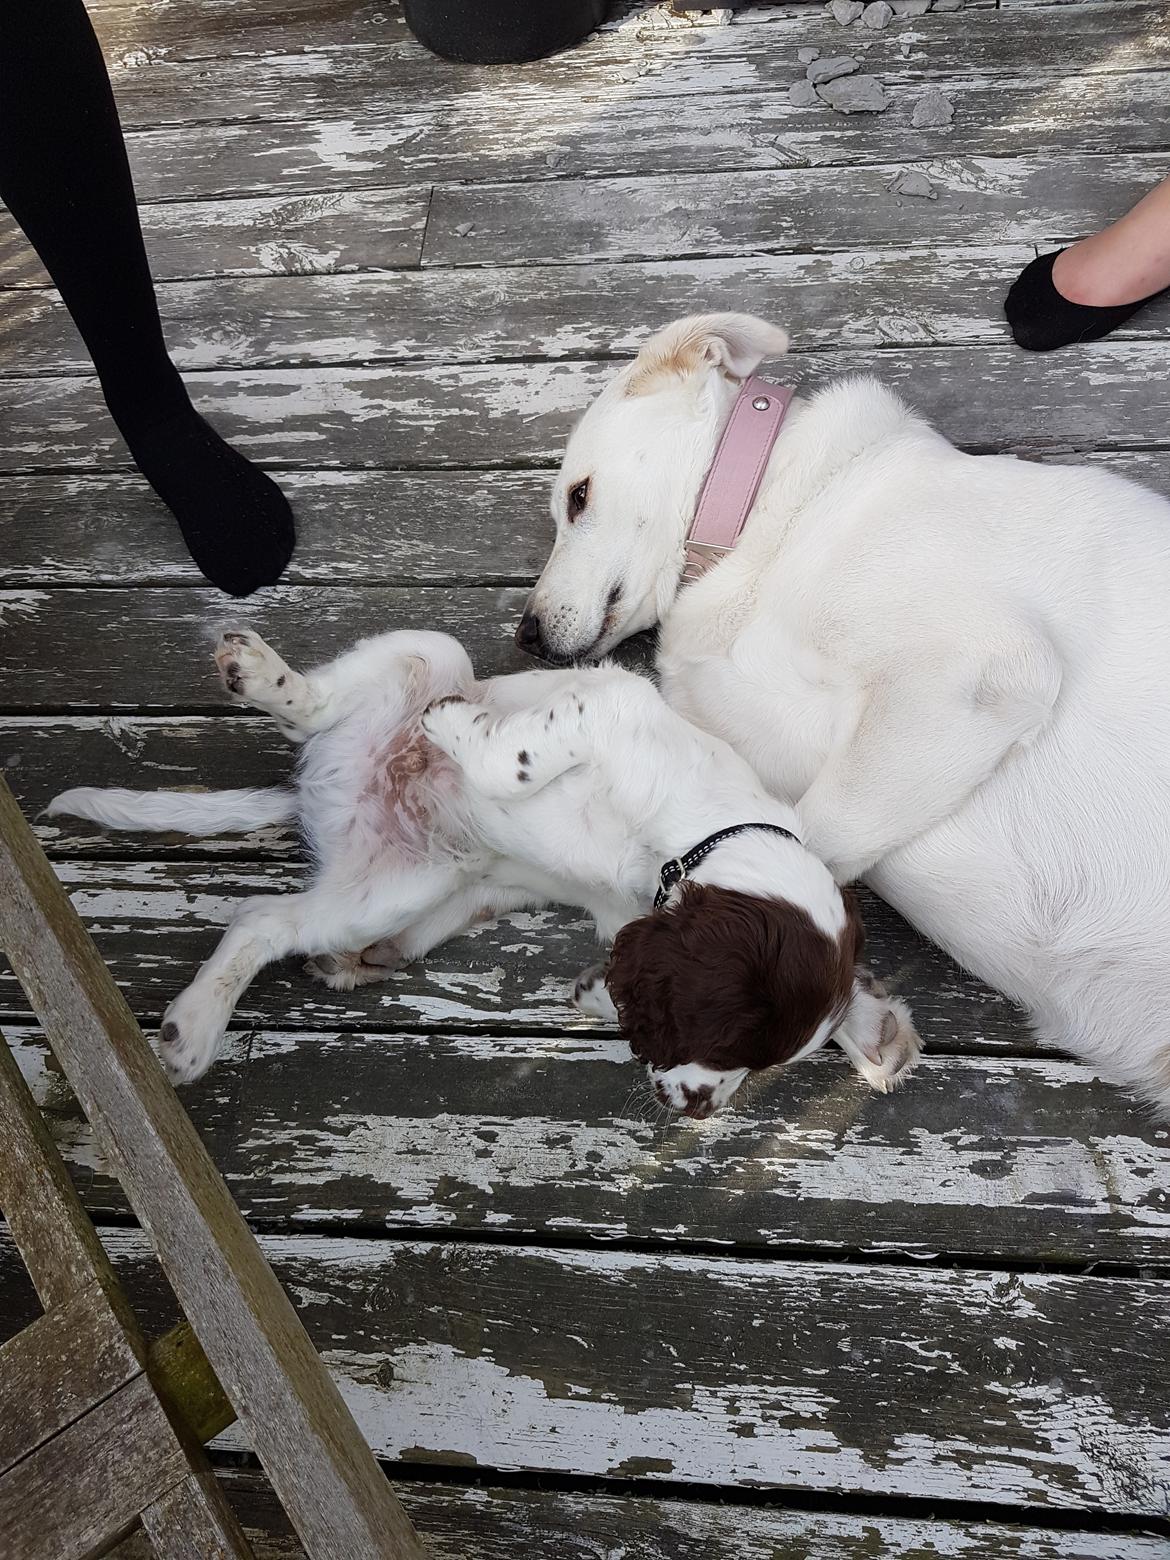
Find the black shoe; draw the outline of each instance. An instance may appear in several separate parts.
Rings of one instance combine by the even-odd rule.
[[[578,43],[602,23],[609,8],[608,0],[405,0],[405,21],[423,46],[444,58],[467,63],[517,63],[540,58]]]
[[[1052,278],[1053,266],[1062,249],[1038,257],[1027,266],[1010,288],[1004,303],[1004,310],[1017,345],[1029,351],[1048,351],[1070,344],[1097,340],[1111,333],[1152,300],[1170,289],[1165,289],[1130,304],[1110,307],[1093,307],[1070,302],[1059,293]]]

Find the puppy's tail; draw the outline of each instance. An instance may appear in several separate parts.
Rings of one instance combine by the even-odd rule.
[[[297,815],[296,792],[282,788],[258,789],[232,789],[210,792],[161,791],[143,792],[120,788],[80,787],[61,793],[45,809],[49,816],[67,815],[94,821],[115,829],[161,832],[172,831],[196,835],[243,832],[294,819]]]

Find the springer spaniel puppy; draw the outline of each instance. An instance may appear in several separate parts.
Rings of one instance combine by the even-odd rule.
[[[527,673],[477,683],[469,658],[457,641],[436,632],[395,632],[364,641],[337,660],[305,675],[295,672],[253,632],[224,633],[215,656],[225,686],[236,699],[270,714],[286,737],[304,745],[296,788],[195,794],[82,788],[60,794],[47,810],[129,829],[231,832],[297,817],[318,865],[306,892],[245,900],[211,958],[163,1016],[160,1054],[175,1081],[197,1079],[213,1061],[237,1001],[263,965],[296,952],[310,955],[309,972],[339,990],[380,980],[480,918],[516,908],[567,902],[591,913],[602,941],[615,940],[608,967],[585,972],[573,997],[581,1011],[618,1020],[663,1102],[701,1119],[724,1105],[749,1073],[809,1054],[834,1037],[867,1082],[884,1092],[912,1067],[920,1047],[907,1010],[856,968],[864,937],[855,901],[799,841],[794,811],[768,796],[750,767],[727,746],[672,712],[649,681],[614,667]]]

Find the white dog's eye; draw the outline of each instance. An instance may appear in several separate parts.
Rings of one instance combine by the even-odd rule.
[[[588,477],[571,489],[568,495],[568,519],[573,522],[586,508],[588,500],[590,483]]]

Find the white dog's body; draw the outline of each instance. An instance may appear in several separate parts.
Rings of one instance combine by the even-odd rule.
[[[314,974],[341,989],[381,979],[481,918],[518,907],[568,902],[589,911],[604,942],[651,909],[662,865],[725,826],[757,823],[793,830],[794,811],[770,796],[733,749],[672,713],[651,682],[616,668],[526,673],[477,684],[469,658],[456,641],[437,633],[392,633],[364,642],[336,661],[304,676],[292,670],[254,633],[225,634],[216,657],[226,685],[239,699],[270,714],[289,738],[306,744],[296,790],[145,793],[85,788],[63,793],[48,808],[117,827],[215,833],[297,817],[318,865],[307,892],[247,900],[198,978],[172,1002],[163,1023],[162,1055],[176,1080],[196,1078],[211,1064],[240,995],[264,964],[294,952],[315,955]],[[793,838],[757,831],[731,838],[694,870],[693,880],[797,906],[828,940],[841,934],[846,918],[842,897],[828,870]],[[859,986],[850,1005],[816,1036],[820,1045],[833,1033],[868,1082],[885,1089],[917,1054],[904,1009]],[[575,996],[585,1011],[616,1017],[599,971],[587,971]],[[747,1068],[706,1078],[706,1103],[717,1109],[741,1082]],[[662,1093],[684,1108],[688,1089],[651,1070]]]
[[[716,316],[668,328],[602,395],[572,436],[554,503],[559,541],[529,606],[549,655],[600,652],[659,617],[661,687],[675,709],[735,746],[773,791],[798,803],[805,839],[843,881],[859,876],[965,965],[1027,1007],[1044,1039],[1069,1047],[1160,1104],[1170,1107],[1170,504],[1103,471],[963,455],[874,380],[847,381],[794,404],[738,547],[700,580],[679,591],[685,527],[738,387],[734,380],[782,345],[774,330],[739,316]],[[626,602],[624,621],[601,617],[597,559],[604,556]],[[567,519],[564,494],[590,499]]]

